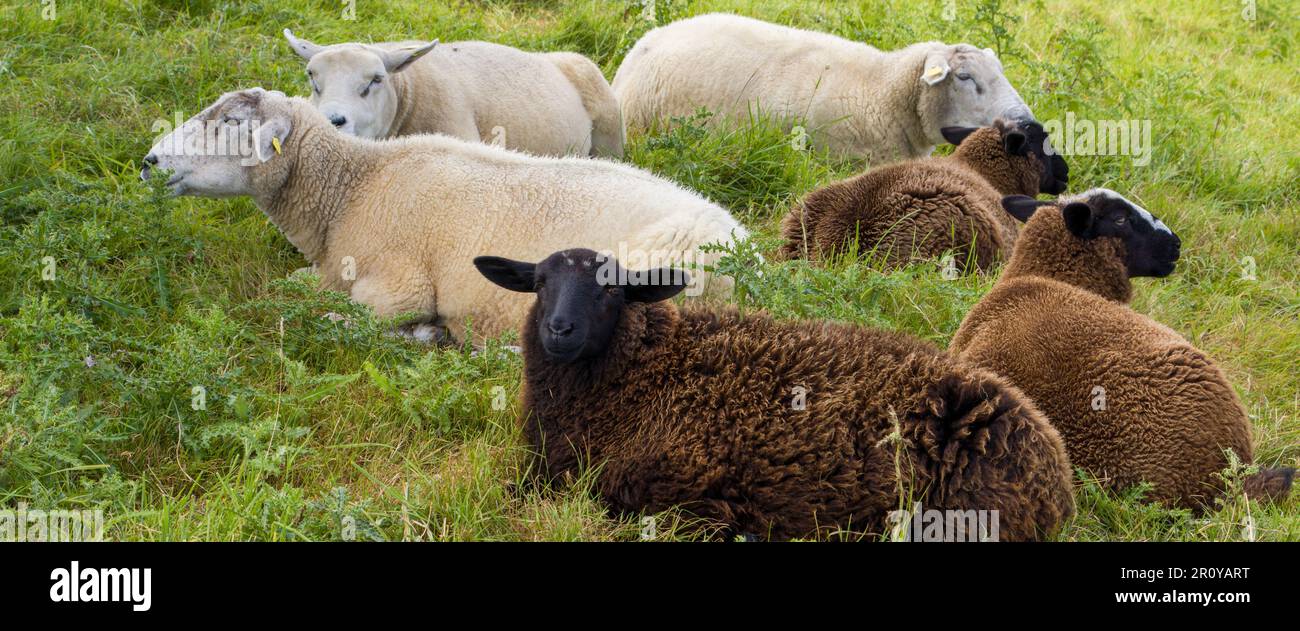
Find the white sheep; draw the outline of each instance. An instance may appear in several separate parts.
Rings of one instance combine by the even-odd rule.
[[[631,48],[612,81],[629,130],[644,130],[670,117],[689,115],[703,107],[726,119],[743,119],[756,111],[782,122],[789,129],[795,124],[805,125],[813,145],[840,155],[878,161],[924,157],[945,141],[940,131],[944,127],[985,127],[1000,117],[1018,121],[1032,120],[1032,113],[1008,81],[993,51],[964,44],[918,43],[891,53],[825,33],[801,30],[734,15],[711,14],[678,21],[648,32]]]
[[[422,135],[377,141],[341,134],[307,100],[258,89],[228,93],[154,145],[146,157],[142,177],[148,179],[155,168],[173,171],[168,184],[175,194],[220,197],[248,195],[318,271],[325,288],[348,292],[354,300],[372,306],[380,317],[413,312],[463,342],[469,319],[477,336],[493,336],[518,328],[530,303],[524,295],[505,296],[475,271],[471,259],[491,252],[538,259],[558,249],[584,245],[639,259],[647,269],[674,260],[711,265],[721,255],[696,251],[701,244],[739,239],[748,234],[728,212],[698,195],[640,169],[601,159],[540,157],[441,135]],[[696,293],[726,296],[731,290],[732,279],[715,274],[696,287]],[[248,138],[248,143],[204,143],[223,134]]]
[[[372,44],[346,43],[323,46],[298,38],[285,28],[284,34],[294,51],[307,62],[307,73],[312,89],[311,101],[342,131],[374,139],[421,133],[442,133],[466,140],[487,142],[540,155],[586,155],[622,157],[624,132],[619,105],[600,69],[586,57],[570,52],[532,53],[493,43],[475,41],[448,43],[408,41]]]

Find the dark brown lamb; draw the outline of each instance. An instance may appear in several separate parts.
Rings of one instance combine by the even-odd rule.
[[[1218,473],[1230,464],[1224,450],[1232,450],[1244,463],[1252,462],[1251,428],[1246,411],[1220,367],[1171,329],[1129,308],[1132,276],[1164,277],[1173,271],[1180,252],[1180,241],[1160,220],[1113,191],[1097,189],[1054,203],[1013,196],[1003,201],[1008,213],[1028,220],[1011,259],[995,286],[966,316],[949,349],[971,363],[1002,375],[1034,399],[1064,437],[1071,461],[1115,489],[1147,482],[1154,486],[1147,499],[1199,510],[1223,490]],[[1275,497],[1287,494],[1295,469],[1267,469],[1245,480],[1247,495]]]
[[[508,289],[539,293],[523,327],[525,436],[539,456],[539,478],[550,481],[599,465],[595,488],[606,504],[617,512],[655,513],[676,506],[721,526],[722,536],[747,535],[774,539],[875,537],[888,530],[887,516],[907,493],[921,500],[927,510],[998,510],[1000,540],[1039,539],[1057,531],[1074,509],[1071,471],[1058,435],[1023,394],[988,372],[964,366],[931,345],[904,335],[845,324],[821,322],[782,323],[767,316],[679,309],[666,300],[685,285],[650,285],[642,281],[602,281],[599,269],[622,269],[591,250],[568,250],[535,265],[489,256],[474,261],[487,278]]]
[[[910,161],[878,167],[855,177],[831,184],[809,194],[783,219],[784,242],[779,257],[822,259],[842,252],[855,241],[861,254],[871,254],[888,266],[938,257],[952,251],[957,268],[985,270],[1010,255],[1020,226],[1000,208],[1001,197],[1014,194],[1062,193],[1068,179],[1068,168],[1062,156],[1046,153],[1050,146],[1044,129],[1036,123],[1016,124],[999,121],[985,128],[944,128],[945,138],[958,146],[952,155]]]

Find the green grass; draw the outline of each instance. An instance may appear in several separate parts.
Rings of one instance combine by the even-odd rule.
[[[521,360],[494,344],[484,351],[436,350],[392,338],[368,311],[291,274],[304,260],[248,200],[171,199],[137,181],[137,163],[154,140],[154,122],[188,117],[228,90],[257,86],[305,94],[301,65],[278,34],[286,26],[315,41],[482,38],[530,49],[569,49],[588,54],[611,76],[625,52],[649,27],[639,2],[357,2],[355,21],[341,19],[338,3],[326,0],[58,2],[56,20],[43,20],[39,1],[25,0],[0,8],[0,506],[105,509],[110,539],[250,540],[356,539],[637,539],[642,529],[637,517],[612,518],[588,495],[589,477],[563,493],[541,492],[521,486],[516,404]],[[1259,0],[1255,22],[1241,20],[1239,2],[1199,0],[1153,5],[1085,0],[957,3],[956,20],[941,20],[942,2],[657,1],[660,21],[719,9],[836,33],[888,49],[930,38],[997,47],[1013,82],[1039,118],[1150,119],[1155,150],[1149,166],[1137,167],[1125,156],[1074,157],[1072,190],[1109,185],[1161,215],[1184,239],[1184,262],[1174,277],[1138,283],[1135,308],[1176,329],[1221,362],[1251,412],[1259,462],[1294,466],[1300,458],[1300,158],[1294,126],[1300,115],[1296,4]],[[780,318],[831,318],[900,329],[945,345],[965,313],[993,283],[992,275],[944,280],[934,263],[883,273],[862,262],[743,264],[735,257],[743,309],[767,309]],[[797,149],[780,129],[764,122],[710,131],[693,124],[631,140],[628,158],[725,204],[758,235],[751,249],[771,253],[780,217],[799,194],[861,168]],[[1079,515],[1060,536],[1067,540],[1232,540],[1246,537],[1300,540],[1300,501],[1264,507],[1231,495],[1217,511],[1200,517],[1143,504],[1138,491],[1116,496],[1080,480]],[[687,538],[684,518],[659,519],[658,538]],[[1245,257],[1253,258],[1257,279],[1242,279]],[[55,280],[41,277],[51,259]]]

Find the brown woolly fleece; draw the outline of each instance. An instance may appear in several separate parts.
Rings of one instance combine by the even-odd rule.
[[[958,268],[964,270],[971,264],[983,271],[1010,255],[1020,227],[1000,206],[1001,197],[1014,194],[1037,195],[1040,191],[1041,166],[1037,155],[1011,156],[1002,145],[1007,126],[999,121],[995,126],[981,128],[962,141],[951,156],[920,159],[878,167],[860,175],[820,188],[807,195],[783,220],[782,231],[786,241],[777,255],[782,258],[826,259],[857,240],[861,254],[873,253],[887,266],[899,266],[910,261],[936,258],[946,251],[952,251]]]
[[[1253,461],[1250,427],[1245,409],[1219,366],[1174,331],[1126,306],[1131,294],[1123,241],[1112,236],[1081,240],[1067,230],[1058,204],[1042,207],[1027,221],[1011,259],[995,286],[966,316],[949,348],[962,359],[1002,375],[1031,397],[1064,437],[1070,460],[1116,489],[1146,481],[1154,486],[1147,499],[1198,510],[1223,489],[1216,475],[1229,464],[1224,449],[1231,449],[1246,463]],[[1267,470],[1245,480],[1248,495],[1276,497],[1287,493],[1294,469]]]
[[[921,500],[926,509],[999,510],[1000,540],[1038,539],[1056,531],[1074,510],[1070,468],[1059,436],[1027,397],[991,373],[963,366],[930,344],[899,334],[831,322],[780,323],[766,316],[678,309],[669,302],[627,304],[605,355],[565,365],[549,362],[537,336],[540,307],[535,304],[524,327],[524,435],[541,459],[537,472],[542,480],[561,479],[587,465],[599,466],[596,490],[612,510],[653,513],[675,506],[722,525],[722,536],[743,534],[775,539],[806,537],[854,538],[888,531],[887,513],[900,506],[900,490]],[[795,410],[796,386],[806,391],[805,410]],[[890,440],[896,423],[900,440]]]

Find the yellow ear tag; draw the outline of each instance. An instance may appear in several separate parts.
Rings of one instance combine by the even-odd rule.
[[[943,69],[938,66],[930,66],[926,71],[924,76],[929,79],[935,78],[943,74]]]
[[[271,141],[275,152],[278,156],[282,153],[281,148],[281,143],[279,139],[274,136]]]

